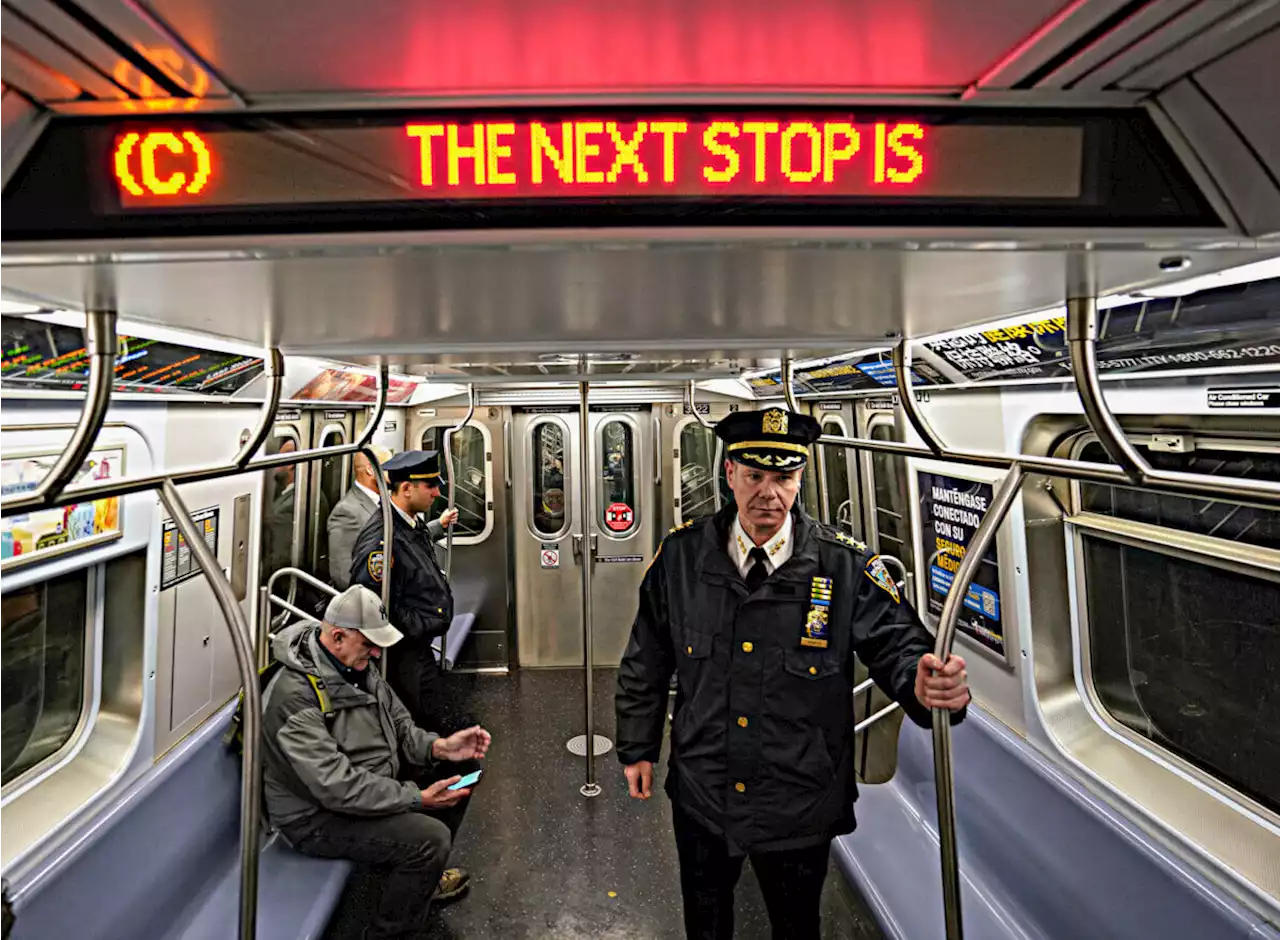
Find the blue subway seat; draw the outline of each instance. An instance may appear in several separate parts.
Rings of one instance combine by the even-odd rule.
[[[967,721],[953,730],[957,827],[965,936],[987,940],[1042,938],[1049,940],[1164,940],[1171,937],[1280,940],[1279,932],[1173,855],[1002,724],[973,707]],[[944,936],[931,732],[904,721],[900,734],[897,771],[890,783],[860,787],[857,832],[836,840],[832,852],[847,878],[860,889],[888,938],[903,940]]]
[[[12,940],[45,940],[56,937],[98,940],[138,937],[192,940],[234,940],[238,932],[239,886],[240,761],[221,742],[234,708],[229,706],[181,743],[136,784],[127,798],[93,826],[48,876],[16,899]],[[281,940],[316,940],[322,935],[353,867],[349,862],[302,857],[277,836],[266,841],[259,861],[258,936]]]

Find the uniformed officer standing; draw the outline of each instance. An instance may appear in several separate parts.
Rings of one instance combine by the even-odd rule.
[[[388,681],[407,707],[416,725],[446,733],[454,732],[444,694],[441,670],[430,644],[448,631],[454,612],[452,592],[435,554],[434,539],[456,520],[457,511],[443,513],[438,522],[426,523],[415,514],[429,510],[442,488],[437,451],[406,451],[387,460],[381,467],[387,474],[393,511],[393,540],[390,607],[405,638],[388,659]],[[364,585],[380,595],[384,576],[383,525],[381,512],[374,512],[362,529],[353,548],[350,583]]]
[[[953,655],[945,666],[932,656],[933,641],[877,556],[840,531],[811,519],[795,505],[810,447],[821,432],[814,418],[781,409],[730,414],[715,429],[727,448],[726,474],[735,501],[717,514],[682,526],[665,539],[642,582],[637,616],[619,671],[616,706],[618,751],[633,798],[648,799],[662,743],[671,673],[678,677],[666,787],[673,809],[687,936],[693,940],[724,940],[733,934],[733,892],[748,855],[761,885],[775,939],[818,940],[821,895],[832,837],[853,831],[856,793],[852,708],[855,653],[878,684],[918,725],[929,726],[932,706],[950,709],[958,722],[969,699],[963,659]]]

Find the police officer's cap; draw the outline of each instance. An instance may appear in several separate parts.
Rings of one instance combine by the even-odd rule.
[[[389,482],[394,485],[406,482],[422,482],[434,486],[441,486],[441,476],[437,451],[409,450],[395,455],[381,465],[387,475]]]
[[[730,459],[754,468],[779,472],[791,471],[806,466],[811,445],[821,434],[819,423],[813,417],[781,408],[771,408],[763,411],[747,411],[731,413],[716,425],[716,433],[725,442],[727,455]]]

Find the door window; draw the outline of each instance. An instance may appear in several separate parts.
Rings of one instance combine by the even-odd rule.
[[[907,569],[911,571],[910,528],[907,512],[908,496],[903,458],[879,452],[870,452],[874,491],[874,532],[876,539],[876,548],[879,553],[893,556],[903,562]],[[894,439],[894,427],[891,421],[873,423],[870,428],[870,436],[873,440],[890,441]]]
[[[530,430],[531,460],[532,527],[536,535],[546,538],[557,538],[566,531],[570,521],[566,492],[570,482],[567,455],[567,435],[564,427],[558,420],[544,419],[534,424]]]
[[[328,574],[329,541],[327,523],[330,513],[343,496],[346,482],[344,468],[348,459],[344,456],[330,456],[320,461],[319,482],[315,511],[316,551],[316,575],[325,579]],[[344,430],[334,427],[325,429],[320,438],[320,447],[334,447],[344,444],[346,440]]]
[[[447,466],[445,461],[444,435],[450,429],[445,426],[432,426],[423,432],[422,449],[438,451],[443,483],[446,488],[433,504],[429,513],[429,519],[437,519],[448,507],[448,487],[456,484],[454,503],[459,515],[455,530],[455,538],[477,538],[485,533],[488,519],[487,476],[487,457],[484,433],[478,425],[468,424],[451,436],[452,466]]]
[[[267,476],[262,517],[260,568],[263,583],[278,569],[292,566],[294,562],[294,535],[297,499],[296,482],[299,464],[290,464],[263,471]],[[280,428],[268,439],[265,452],[268,456],[298,451],[299,443],[295,432],[288,428]]]
[[[634,427],[627,418],[606,418],[599,427],[597,454],[598,465],[597,514],[602,531],[613,537],[626,537],[638,527],[638,517]]]
[[[850,479],[847,451],[843,448],[827,445],[819,445],[822,449],[822,458],[826,488],[828,521],[850,534],[854,532],[853,519],[853,496]],[[822,425],[822,434],[842,436],[846,433],[842,425],[834,419],[829,419]]]
[[[677,508],[677,524],[714,514],[721,505],[718,489],[718,477],[720,473],[720,456],[719,441],[714,432],[694,420],[684,426],[680,433],[680,502]]]

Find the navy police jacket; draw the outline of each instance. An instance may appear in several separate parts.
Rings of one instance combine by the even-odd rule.
[[[434,541],[427,525],[412,526],[397,512],[393,512],[393,535],[391,604],[394,623],[406,637],[397,647],[397,655],[406,649],[429,648],[432,639],[447,633],[453,616],[453,597],[445,575],[437,560]],[[384,554],[382,550],[383,523],[381,513],[376,512],[371,515],[358,535],[353,550],[350,583],[364,585],[380,596],[384,574]]]
[[[848,536],[793,509],[793,555],[752,594],[726,549],[736,509],[732,506],[675,531],[665,539],[643,580],[637,616],[620,666],[616,699],[617,751],[623,765],[660,759],[672,671],[678,676],[666,790],[678,807],[739,851],[772,851],[813,846],[853,830],[856,798],[853,697],[855,655],[863,660],[878,685],[918,724],[929,727],[932,715],[913,695],[917,663],[934,642],[910,605],[902,600],[882,563]]]

